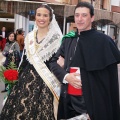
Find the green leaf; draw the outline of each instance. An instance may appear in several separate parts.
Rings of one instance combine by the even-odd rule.
[[[19,80],[9,81],[6,79],[5,78],[3,74],[4,71],[8,69],[12,69],[17,70],[17,67],[14,62],[10,62],[8,66],[5,68],[4,66],[0,66],[0,81],[4,81],[2,82],[6,83],[11,86],[10,88],[11,90],[11,87]]]
[[[0,66],[0,72],[2,72],[6,70],[7,69],[3,66]]]
[[[10,62],[8,66],[7,65],[7,69],[13,69],[17,70],[17,67],[15,63],[14,62]]]

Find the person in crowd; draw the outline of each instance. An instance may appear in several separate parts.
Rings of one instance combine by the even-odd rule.
[[[16,29],[15,33],[15,37],[17,41],[18,30],[20,29]]]
[[[17,67],[18,67],[20,60],[20,49],[19,45],[16,40],[15,37],[15,36],[14,32],[10,32],[8,35],[7,40],[7,44],[6,42],[5,47],[2,53],[6,58],[6,59],[3,65],[4,65],[6,68],[8,64],[12,61],[14,61]],[[16,55],[17,53],[18,57]],[[14,59],[13,57],[14,54]]]
[[[7,35],[6,28],[4,27],[2,27],[2,30],[0,32],[0,48],[2,52],[4,48],[5,47]]]
[[[112,38],[116,45],[118,44],[118,40],[117,40],[115,35],[114,34]]]
[[[35,22],[36,24],[33,30],[29,33],[27,35],[25,39],[25,44],[22,59],[21,61],[18,69],[20,70],[18,83],[14,86],[2,110],[0,117],[1,120],[7,120],[5,119],[14,120],[20,119],[23,120],[31,120],[29,119],[38,120],[55,120],[54,108],[53,99],[57,102],[59,98],[60,88],[60,84],[56,77],[52,74],[48,68],[49,68],[49,62],[51,58],[57,51],[60,45],[60,41],[62,37],[62,34],[60,29],[55,18],[55,14],[54,16],[53,11],[47,4],[42,4],[37,8],[35,16]]]
[[[120,40],[118,40],[118,42],[117,46],[120,52]]]
[[[12,60],[16,65],[18,67],[20,60],[20,55],[19,57],[20,51],[19,46],[15,39],[15,36],[14,32],[10,32],[8,35],[7,39],[7,43],[6,43],[4,48],[2,52],[3,56],[7,57],[6,58],[5,63],[4,61],[3,66],[7,67]],[[6,92],[7,90],[6,91],[7,84],[5,84],[5,90],[1,91],[2,92]],[[14,58],[13,56],[14,53]]]
[[[22,55],[24,47],[24,41],[23,30],[21,29],[19,30],[18,31],[17,38],[16,38],[18,43],[20,47],[20,57],[22,57]]]
[[[75,119],[94,120],[120,120],[119,94],[117,65],[120,61],[120,53],[113,40],[108,36],[95,30],[91,27],[94,20],[94,9],[92,5],[87,2],[80,2],[75,6],[74,17],[75,23],[77,27],[77,32],[71,32],[63,37],[62,43],[59,50],[56,54],[52,59],[50,63],[50,69],[62,84],[60,97],[58,109],[58,120],[63,119],[71,120]],[[76,68],[73,67],[77,67],[76,70],[81,70],[77,72],[70,72]],[[58,60],[59,56],[61,56],[61,61]],[[64,61],[64,67],[62,67]]]

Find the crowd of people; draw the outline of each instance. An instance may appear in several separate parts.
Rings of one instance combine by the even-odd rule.
[[[35,26],[33,30],[26,35],[24,40],[22,29],[16,32],[17,36],[12,32],[6,37],[4,36],[2,40],[5,40],[7,37],[7,41],[4,48],[2,46],[2,52],[4,56],[8,57],[10,53],[14,53],[12,52],[16,50],[19,55],[21,60],[15,63],[20,71],[19,74],[18,81],[13,87],[4,105],[0,115],[0,120],[120,120],[119,88],[118,79],[118,73],[117,64],[120,63],[120,52],[112,38],[92,28],[92,23],[94,20],[94,8],[90,3],[86,2],[79,2],[76,6],[74,12],[74,20],[77,28],[76,32],[72,31],[67,34],[64,37],[55,18],[54,11],[51,7],[46,4],[42,4],[36,9],[35,18]],[[8,62],[6,58],[4,65],[5,67],[13,59],[9,59]],[[71,68],[77,68],[80,72],[71,72]],[[76,91],[82,90],[82,94],[76,94]],[[73,87],[69,88],[70,84]],[[69,91],[70,89],[72,92],[71,94]],[[2,33],[1,37],[4,35]],[[73,88],[75,89],[73,92]]]

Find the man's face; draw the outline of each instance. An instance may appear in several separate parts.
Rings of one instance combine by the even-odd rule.
[[[2,28],[3,33],[6,29],[5,27],[2,27]]]
[[[91,26],[94,19],[94,16],[91,17],[90,12],[90,10],[88,8],[84,7],[78,7],[75,11],[75,15],[74,16],[76,27],[77,25],[78,32],[85,31],[91,29]]]

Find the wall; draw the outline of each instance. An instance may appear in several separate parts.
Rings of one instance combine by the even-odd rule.
[[[107,10],[110,10],[110,4],[111,6],[110,0],[103,0],[103,8]]]
[[[111,5],[118,6],[120,6],[120,0],[111,0]]]
[[[100,0],[95,0],[94,4],[94,8],[100,9]]]
[[[91,3],[91,0],[80,0],[83,1]]]
[[[119,12],[120,14],[120,7],[118,6],[113,6],[112,4],[111,9],[111,11],[114,12]]]
[[[42,1],[54,3],[60,3],[67,4],[76,5],[78,2],[78,0],[42,0]]]

